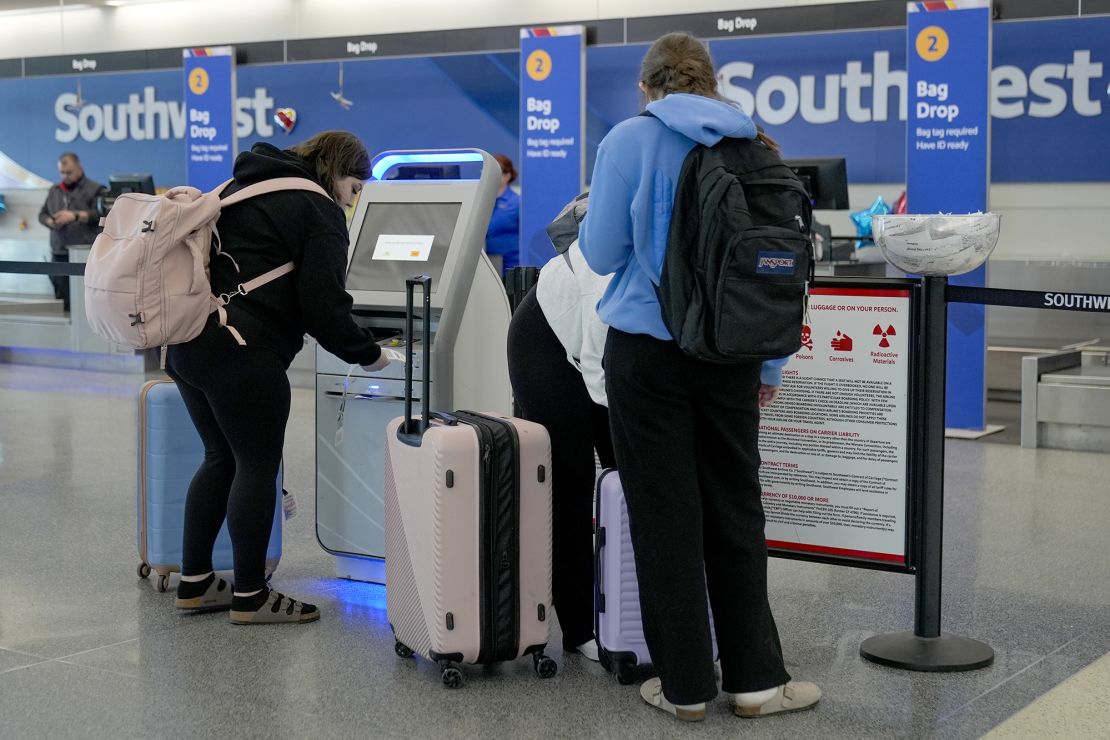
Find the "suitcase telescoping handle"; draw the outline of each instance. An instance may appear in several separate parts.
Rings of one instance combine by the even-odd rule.
[[[404,421],[398,431],[398,437],[401,441],[414,446],[419,446],[422,435],[430,424],[430,381],[431,367],[430,354],[431,332],[431,277],[427,275],[420,275],[406,279],[406,319]],[[414,323],[414,299],[415,289],[418,285],[422,288],[423,300],[422,331],[421,339],[422,353],[422,411],[420,420],[414,420],[412,412],[413,395]]]

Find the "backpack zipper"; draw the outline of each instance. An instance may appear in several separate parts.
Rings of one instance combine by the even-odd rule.
[[[160,369],[165,370],[168,348],[168,301],[167,292],[165,289],[165,276],[164,272],[165,260],[163,259],[160,264],[160,282],[163,287],[161,294],[162,322],[162,341],[160,347]],[[175,213],[174,223],[170,233],[176,232],[178,222],[181,216],[181,212],[179,208]],[[154,225],[152,221],[150,228],[151,233],[154,234]]]
[[[142,277],[137,281],[138,287],[136,298],[136,312],[137,320],[135,324],[138,328],[140,344],[146,345],[146,331],[145,318],[142,314],[141,308],[144,302],[145,290],[145,268],[149,260],[153,236],[148,236],[141,240],[142,246],[138,264],[136,268],[137,274]],[[145,229],[139,233],[148,233]]]

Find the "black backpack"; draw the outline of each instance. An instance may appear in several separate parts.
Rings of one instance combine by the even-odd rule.
[[[810,238],[811,203],[802,182],[777,154],[759,141],[726,137],[713,147],[697,144],[684,161],[676,190],[660,284],[656,289],[666,327],[684,352],[692,357],[718,363],[739,363],[788,356],[798,351],[813,266]]]

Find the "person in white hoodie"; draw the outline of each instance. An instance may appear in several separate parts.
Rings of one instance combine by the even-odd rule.
[[[552,443],[553,521],[553,600],[562,630],[564,651],[575,651],[595,661],[599,658],[594,632],[593,516],[592,507],[595,472],[595,450],[603,467],[615,466],[610,435],[602,357],[608,328],[599,318],[595,308],[610,280],[593,272],[586,264],[577,243],[578,226],[588,205],[584,195],[567,206],[547,230],[559,254],[542,267],[536,287],[527,294],[513,315],[508,334],[509,376],[521,417],[546,426]]]
[[[719,98],[713,63],[706,48],[693,36],[673,32],[654,42],[641,64],[640,83],[651,116],[638,116],[615,125],[599,146],[590,192],[591,208],[582,225],[580,248],[593,271],[614,275],[598,306],[599,317],[609,325],[604,365],[614,447],[627,504],[647,646],[661,675],[642,684],[641,695],[649,704],[690,722],[704,719],[707,701],[718,695],[705,593],[711,602],[722,673],[721,685],[739,717],[752,717],[808,709],[819,701],[821,690],[812,683],[789,680],[767,593],[767,553],[759,476],[759,409],[775,401],[786,357],[762,363],[716,364],[685,355],[666,328],[656,292],[667,247],[675,190],[686,157],[696,144],[713,146],[726,137],[756,140],[752,145],[778,148],[743,111]]]

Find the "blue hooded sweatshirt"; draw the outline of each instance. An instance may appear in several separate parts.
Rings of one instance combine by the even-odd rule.
[[[604,323],[627,333],[646,334],[662,340],[673,339],[663,321],[655,289],[659,282],[666,248],[676,185],[685,157],[697,142],[711,147],[725,137],[754,139],[758,131],[750,117],[739,109],[721,101],[697,95],[675,93],[646,106],[655,117],[639,116],[617,124],[600,143],[591,183],[590,205],[580,233],[580,249],[591,269],[600,275],[615,274],[598,305],[598,314]],[[760,382],[769,385],[781,384],[781,369],[788,357],[764,362]]]

